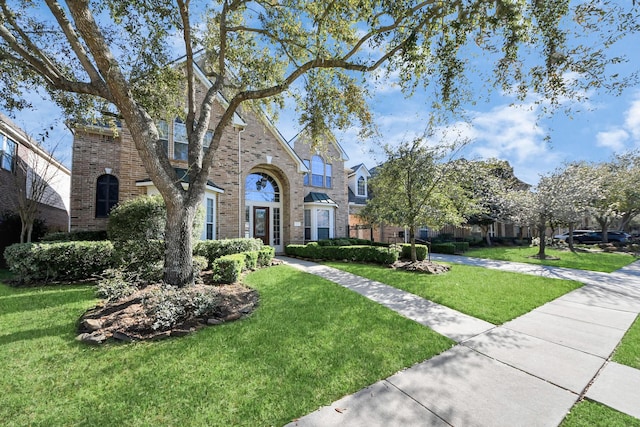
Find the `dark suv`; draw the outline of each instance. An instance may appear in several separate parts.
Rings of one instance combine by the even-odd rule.
[[[602,232],[591,232],[578,236],[574,237],[575,241],[582,244],[602,243]],[[612,231],[607,233],[608,242],[617,243],[627,243],[629,239],[627,233],[621,232]]]

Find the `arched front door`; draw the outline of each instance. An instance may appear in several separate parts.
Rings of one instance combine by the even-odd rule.
[[[265,172],[255,172],[249,174],[245,181],[245,236],[261,239],[266,245],[273,246],[278,253],[283,251],[281,231],[282,229],[282,204],[280,190],[280,186],[274,177]]]

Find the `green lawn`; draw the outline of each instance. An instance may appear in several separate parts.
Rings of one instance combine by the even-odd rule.
[[[576,404],[561,424],[560,427],[640,427],[640,419],[638,419],[593,401],[585,400]]]
[[[612,359],[615,362],[629,366],[640,370],[640,315],[631,327],[626,333],[621,342],[616,349]]]
[[[586,252],[573,252],[553,249],[545,249],[545,255],[560,259],[550,259],[540,260],[531,257],[537,254],[539,248],[535,247],[493,247],[489,248],[482,248],[472,249],[466,252],[465,256],[498,260],[536,264],[570,268],[584,270],[605,272],[609,273],[619,269],[638,259],[631,255],[622,253]]]
[[[453,342],[414,322],[335,284],[285,266],[277,266],[247,275],[246,282],[260,292],[260,306],[248,319],[205,329],[186,337],[154,342],[90,347],[75,341],[75,323],[81,314],[96,303],[91,286],[77,286],[15,289],[0,284],[0,419],[5,426],[43,425],[139,426],[143,425],[236,426],[281,425],[449,348]]]
[[[463,265],[452,265],[449,273],[436,275],[420,274],[394,270],[387,267],[365,264],[326,262],[327,265],[398,288],[494,324],[500,324],[526,313],[539,306],[581,286],[578,282],[532,276]]]

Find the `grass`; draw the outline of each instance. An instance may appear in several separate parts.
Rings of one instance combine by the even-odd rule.
[[[401,289],[475,317],[498,325],[526,313],[539,306],[581,286],[578,282],[532,276],[463,265],[453,265],[448,273],[437,275],[419,274],[395,270],[382,266],[334,262],[326,262],[327,265]]]
[[[560,427],[640,427],[640,419],[628,415],[593,401],[585,400],[574,405],[570,412],[560,425]]]
[[[143,426],[148,425],[235,426],[281,425],[375,382],[417,362],[427,359],[451,347],[452,341],[369,300],[330,282],[285,266],[277,266],[247,275],[246,282],[260,292],[260,306],[250,317],[244,320],[207,328],[185,337],[161,341],[91,347],[75,341],[75,324],[80,315],[97,302],[92,287],[78,286],[14,289],[0,283],[0,391],[0,418],[5,426],[40,425]]]
[[[618,346],[612,358],[613,361],[622,364],[638,369],[640,369],[640,315],[635,321],[629,330],[628,330]]]
[[[498,260],[563,267],[584,270],[604,272],[610,273],[623,267],[638,259],[630,254],[616,253],[594,252],[574,252],[552,249],[546,249],[544,254],[558,259],[549,259],[541,260],[531,257],[537,254],[539,248],[535,247],[493,247],[489,248],[480,248],[469,250],[464,256]]]

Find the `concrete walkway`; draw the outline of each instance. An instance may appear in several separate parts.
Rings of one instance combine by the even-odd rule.
[[[290,258],[282,258],[285,263],[335,282],[367,297],[458,342],[455,347],[435,357],[413,366],[292,422],[292,426],[557,426],[577,401],[584,396],[640,419],[640,371],[611,362],[609,357],[640,311],[640,261],[611,274],[516,263],[438,255],[431,258],[435,261],[443,261],[583,282],[584,286],[503,325],[496,326],[389,286],[322,265]]]

